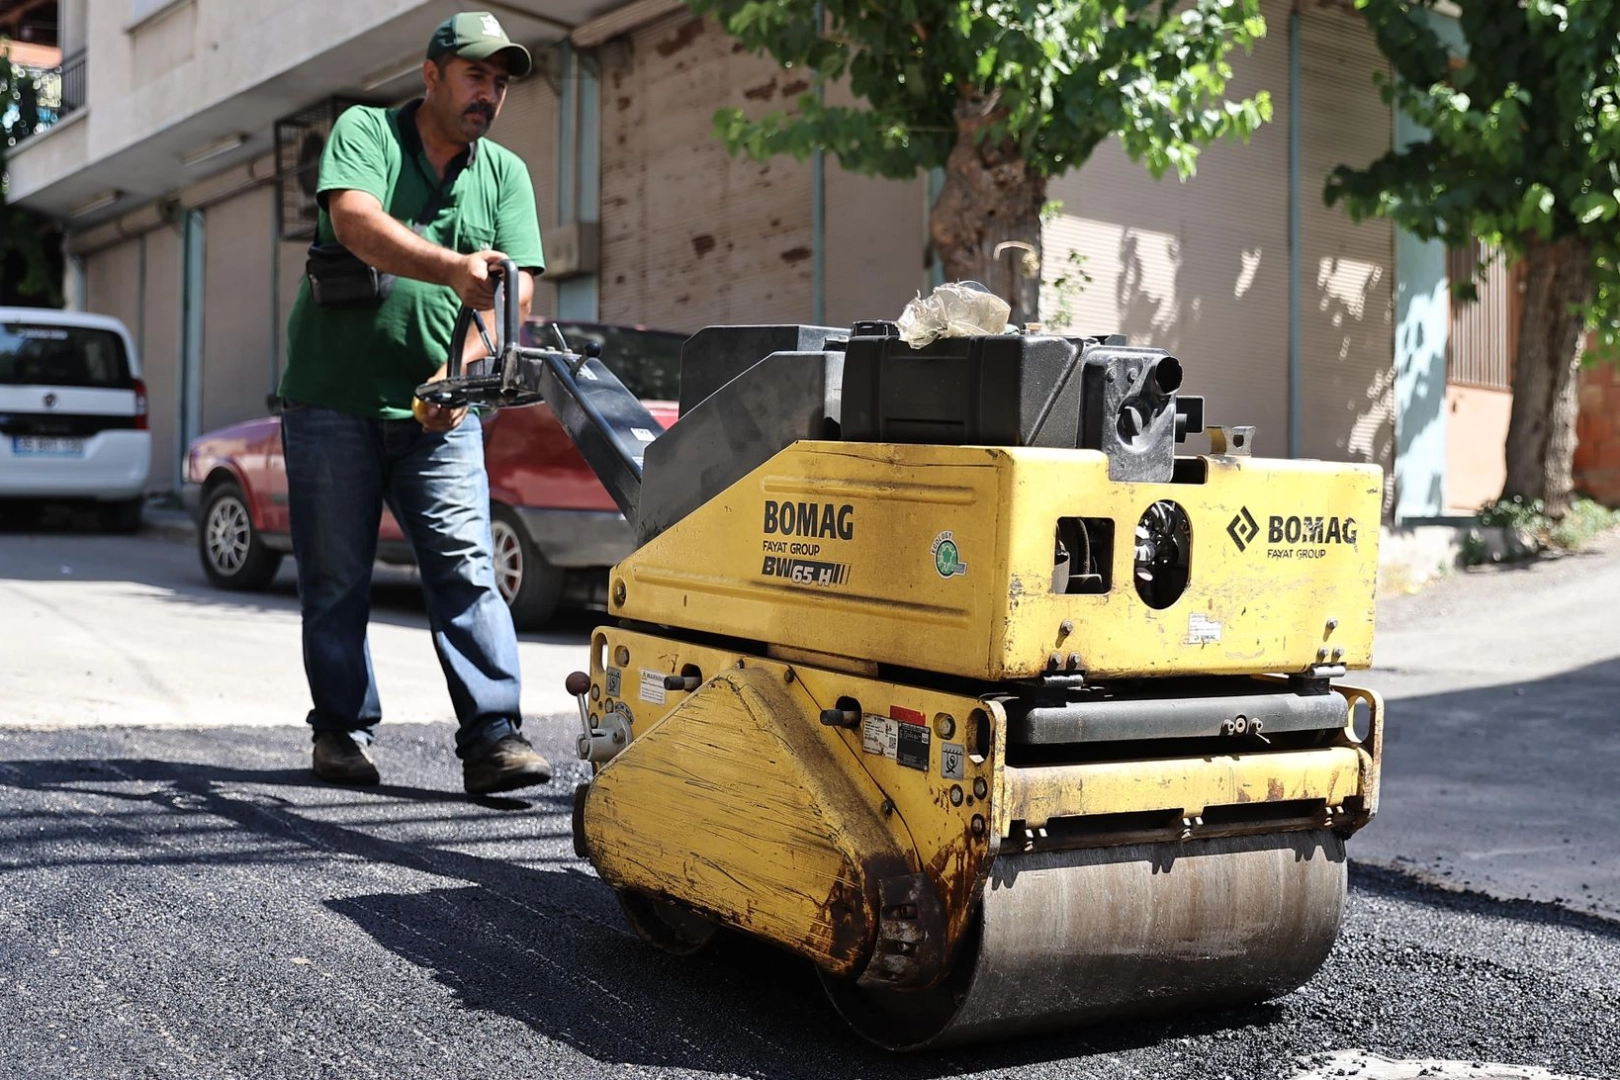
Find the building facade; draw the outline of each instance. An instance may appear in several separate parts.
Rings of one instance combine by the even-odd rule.
[[[1367,163],[1405,136],[1371,80],[1386,66],[1349,3],[1266,2],[1269,35],[1236,64],[1235,93],[1270,92],[1276,117],[1249,142],[1206,149],[1194,179],[1154,181],[1111,144],[1050,187],[1056,206],[1044,231],[1043,317],[1076,333],[1119,333],[1178,353],[1213,422],[1258,424],[1260,454],[1377,462],[1390,477],[1385,510],[1396,521],[1432,518],[1478,505],[1503,442],[1492,412],[1504,390],[1458,382],[1444,251],[1399,234],[1386,222],[1353,223],[1321,198],[1332,167]],[[246,7],[231,0],[61,0],[61,48],[84,66],[85,102],[11,152],[11,197],[66,223],[72,302],[125,319],[145,355],[155,443],[154,488],[174,487],[187,439],[260,412],[284,362],[284,325],[302,272],[321,135],[347,101],[401,102],[418,89],[421,52],[434,24],[469,4],[440,0],[276,0]],[[806,84],[668,0],[506,0],[489,6],[538,59],[536,75],[515,84],[491,136],[521,155],[532,171],[549,264],[535,311],[688,331],[713,323],[826,322],[890,317],[937,280],[928,249],[929,176],[903,182],[858,177],[829,159],[754,161],[732,158],[711,132],[715,109],[734,105],[758,112],[791,105]]]

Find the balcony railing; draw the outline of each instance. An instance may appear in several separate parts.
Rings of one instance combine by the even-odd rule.
[[[64,59],[60,71],[60,115],[65,116],[83,107],[86,103],[86,51],[82,49]]]
[[[32,76],[31,82],[25,79],[17,104],[21,117],[11,128],[11,134],[19,141],[29,136],[46,130],[86,105],[86,53],[83,49],[63,59],[61,66],[47,69],[21,68],[25,76]]]

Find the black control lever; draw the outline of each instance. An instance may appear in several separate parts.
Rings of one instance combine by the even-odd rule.
[[[587,362],[592,359],[599,359],[601,354],[601,343],[592,341],[585,346],[585,353],[572,365],[571,373],[577,378]]]
[[[546,401],[631,525],[635,525],[645,447],[664,429],[600,359],[600,344],[590,343],[582,354],[566,349],[525,348],[520,345],[520,309],[517,269],[512,260],[504,260],[491,271],[498,273],[496,308],[501,320],[499,337],[491,343],[475,311],[463,307],[453,331],[445,378],[418,385],[415,396],[429,403],[454,408],[472,405],[507,407]],[[462,360],[468,331],[476,321],[491,355],[464,367]]]
[[[520,339],[520,292],[515,264],[509,259],[489,268],[495,283],[494,307],[500,319],[497,335],[493,339],[478,310],[463,306],[454,325],[445,378],[422,384],[416,391],[416,396],[425,402],[457,409],[472,404],[502,406],[526,405],[542,399],[537,386],[526,387],[517,369],[516,356]],[[474,371],[463,363],[467,334],[475,325],[488,355],[472,363],[481,369]]]

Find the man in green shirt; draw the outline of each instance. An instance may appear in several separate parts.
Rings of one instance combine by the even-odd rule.
[[[487,12],[455,14],[434,31],[423,66],[424,97],[397,110],[352,106],[336,121],[321,159],[317,251],[339,256],[349,290],[339,307],[330,264],[313,257],[288,323],[288,365],[280,388],[291,529],[302,610],[303,655],[312,698],[313,762],[316,775],[337,783],[377,783],[379,776],[369,751],[381,710],[367,642],[370,582],[382,506],[388,505],[414,549],[426,597],[434,643],[459,723],[456,744],[469,794],[504,791],[550,780],[550,766],[521,735],[519,661],[513,624],[494,582],[488,488],[479,423],[414,397],[414,387],[445,372],[455,318],[462,304],[484,312],[493,325],[494,272],[505,257],[517,263],[522,311],[528,313],[535,277],[544,266],[532,184],[522,160],[484,137],[501,108],[510,79],[528,74],[532,59]],[[482,353],[478,335],[469,335],[467,360]]]

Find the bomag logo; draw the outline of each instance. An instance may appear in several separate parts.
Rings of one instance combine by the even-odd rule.
[[[1358,527],[1354,518],[1348,517],[1295,515],[1269,515],[1265,529],[1266,557],[1272,559],[1313,559],[1326,557],[1329,545],[1357,545]],[[1247,552],[1260,536],[1261,527],[1246,505],[1228,523],[1226,533],[1240,552]]]
[[[848,540],[853,539],[853,505],[812,502],[781,502],[765,500],[763,530],[766,535],[775,535]]]
[[[1259,527],[1247,506],[1240,508],[1239,513],[1232,518],[1227,527],[1227,532],[1240,552],[1245,550],[1259,532]]]
[[[1357,522],[1352,518],[1271,515],[1269,519],[1267,533],[1267,542],[1271,544],[1310,545],[1321,546],[1335,544],[1357,544]]]

